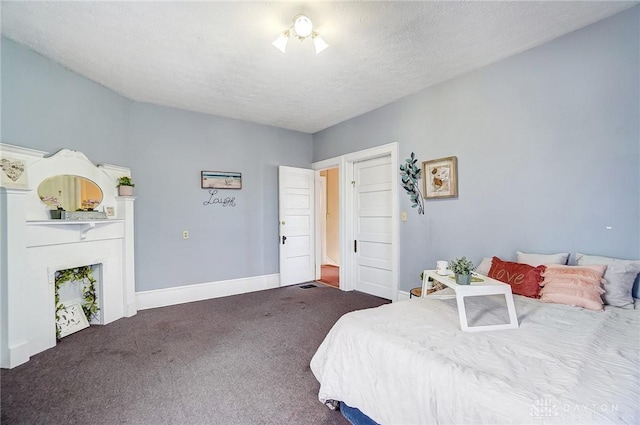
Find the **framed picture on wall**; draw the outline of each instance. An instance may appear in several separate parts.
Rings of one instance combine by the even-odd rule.
[[[240,172],[205,171],[201,171],[201,188],[206,189],[242,189],[242,177]]]
[[[9,188],[28,189],[27,171],[25,161],[14,158],[4,157],[0,159],[0,186],[3,187]]]
[[[426,161],[422,162],[423,181],[423,193],[425,199],[449,198],[458,196],[457,179],[457,157],[453,156]]]

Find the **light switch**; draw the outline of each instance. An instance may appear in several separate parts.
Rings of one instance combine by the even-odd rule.
[[[401,211],[401,220],[404,222],[406,222],[408,218],[407,212],[403,211],[402,213]]]
[[[183,230],[183,239],[188,239],[189,237],[189,233],[186,229],[184,232]]]

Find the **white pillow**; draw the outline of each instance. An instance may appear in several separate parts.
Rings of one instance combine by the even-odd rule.
[[[566,265],[570,254],[568,253],[546,254],[540,254],[524,253],[517,250],[517,262],[527,264],[535,267],[539,265],[552,264]]]
[[[481,262],[476,268],[475,270],[478,274],[482,275],[487,276],[492,265],[492,257],[484,257]]]
[[[606,257],[587,255],[576,252],[576,261],[578,265],[608,265],[604,275],[606,281],[603,286],[606,292],[603,296],[604,303],[612,306],[630,309],[634,309],[634,300],[632,294],[632,289],[636,278],[640,272],[640,260],[624,260]]]

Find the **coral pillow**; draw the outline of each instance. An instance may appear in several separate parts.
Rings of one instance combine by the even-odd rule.
[[[606,266],[564,266],[550,265],[543,274],[544,279],[541,285],[544,286],[540,293],[540,300],[543,302],[565,304],[584,308],[597,311],[601,311],[603,308],[602,294],[605,292],[601,285],[605,281],[602,277],[606,269]]]
[[[514,294],[521,295],[533,298],[538,298],[540,290],[540,283],[542,279],[541,273],[544,272],[546,267],[542,265],[535,267],[525,264],[501,261],[498,257],[493,257],[490,270],[489,269],[488,277],[501,281],[510,285]]]
[[[545,277],[549,276],[570,275],[582,276],[597,280],[601,283],[603,275],[607,267],[606,265],[596,265],[574,266],[567,266],[563,265],[549,264],[546,269],[543,275]]]

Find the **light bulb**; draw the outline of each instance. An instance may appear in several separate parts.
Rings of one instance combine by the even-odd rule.
[[[296,34],[300,37],[305,38],[312,34],[313,26],[311,19],[304,15],[298,15],[294,21],[294,29]]]

